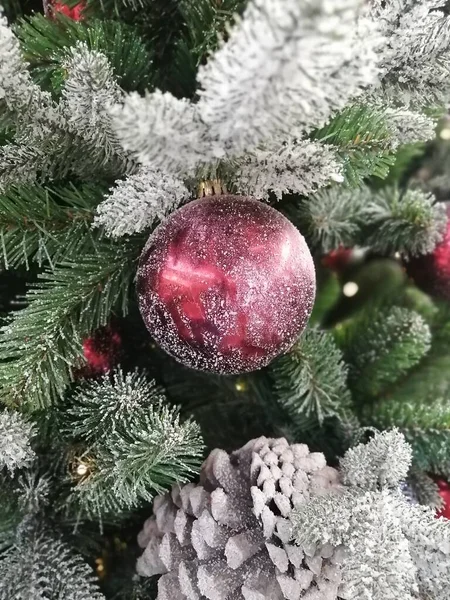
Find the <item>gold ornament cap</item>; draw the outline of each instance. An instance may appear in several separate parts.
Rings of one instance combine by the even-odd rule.
[[[202,198],[210,196],[222,195],[226,195],[228,193],[225,184],[219,179],[213,179],[209,180],[205,180],[200,183],[198,187],[198,197]]]

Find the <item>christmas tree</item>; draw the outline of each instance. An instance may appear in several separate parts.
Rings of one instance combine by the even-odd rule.
[[[3,0],[0,27],[0,600],[443,600],[450,597],[450,259],[450,118],[450,5],[444,0],[107,0],[59,1]]]

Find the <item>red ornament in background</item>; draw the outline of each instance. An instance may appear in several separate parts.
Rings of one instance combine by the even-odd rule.
[[[78,377],[90,377],[107,373],[119,363],[122,349],[122,338],[118,331],[110,325],[100,328],[91,336],[83,341],[83,352],[87,364],[80,369],[78,373]]]
[[[50,5],[53,12],[57,12],[61,13],[75,21],[79,21],[83,20],[83,12],[86,7],[86,2],[81,2],[72,7],[70,7],[62,2],[58,1]]]
[[[436,513],[436,517],[445,517],[446,519],[450,519],[450,486],[448,482],[442,479],[435,479],[435,483],[436,483],[439,489],[439,494],[443,501],[443,507]]]
[[[341,247],[331,251],[329,253],[322,257],[321,261],[323,266],[337,272],[340,272],[346,269],[350,262],[352,258],[353,254],[353,249],[346,248],[341,246]]]
[[[450,301],[450,205],[447,205],[447,212],[448,220],[446,232],[442,241],[431,254],[411,258],[405,262],[406,271],[420,289],[433,296]]]
[[[193,368],[219,373],[239,373],[259,369],[290,348],[306,325],[312,309],[315,293],[315,268],[309,249],[299,231],[279,212],[267,205],[253,199],[235,196],[214,196],[192,202],[172,214],[151,236],[142,254],[138,271],[138,294],[141,313],[149,331],[162,348],[182,363]]]

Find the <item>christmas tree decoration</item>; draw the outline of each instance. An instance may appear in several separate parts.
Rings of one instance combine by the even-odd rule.
[[[110,324],[97,330],[89,337],[83,341],[83,353],[87,364],[78,371],[78,376],[85,378],[104,374],[110,371],[119,363],[122,349],[122,338],[119,332],[114,326]]]
[[[52,4],[50,10],[54,12],[63,14],[71,19],[75,21],[79,21],[83,20],[83,12],[86,8],[86,5],[84,1],[74,5],[70,6],[59,0]]]
[[[341,272],[347,268],[351,261],[353,254],[353,249],[347,248],[341,246],[341,247],[331,251],[322,257],[321,262],[325,267],[337,272]]]
[[[410,257],[405,263],[406,269],[408,274],[420,289],[432,296],[450,301],[450,205],[447,205],[447,217],[449,217],[443,239],[435,248],[432,253],[424,255]]]
[[[443,517],[450,520],[450,485],[448,481],[444,479],[440,478],[436,478],[435,481],[438,487],[438,493],[442,500],[443,504],[436,514],[437,517]]]
[[[294,507],[327,492],[338,492],[342,487],[339,472],[327,465],[322,453],[310,453],[305,444],[290,444],[284,439],[268,439],[262,436],[229,455],[222,450],[214,450],[203,465],[199,485],[188,484],[183,487],[175,486],[170,494],[156,498],[154,504],[154,515],[147,520],[138,538],[139,545],[146,550],[138,560],[137,571],[144,577],[160,574],[158,600],[181,600],[204,597],[209,600],[246,599],[294,600],[301,597],[314,598],[315,590],[320,589],[323,599],[335,598],[340,581],[341,552],[327,544],[312,546],[303,551],[291,543],[291,526],[289,518]]]
[[[311,313],[315,294],[315,268],[309,249],[299,231],[278,211],[254,199],[236,196],[213,196],[192,202],[175,212],[151,235],[141,256],[137,278],[137,288],[141,313],[149,331],[162,348],[182,363],[193,368],[219,373],[239,373],[262,368],[278,355],[289,350],[304,328]]]

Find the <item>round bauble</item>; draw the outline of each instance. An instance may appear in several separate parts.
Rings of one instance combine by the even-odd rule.
[[[442,479],[438,478],[435,481],[438,487],[438,493],[442,500],[442,507],[438,511],[436,515],[438,517],[445,517],[446,519],[450,519],[450,486],[447,480]]]
[[[83,352],[86,364],[76,372],[77,378],[86,378],[104,374],[110,371],[119,363],[122,352],[122,337],[116,327],[110,324],[96,330],[93,334],[83,340]]]
[[[423,255],[411,258],[405,262],[406,270],[408,274],[419,288],[432,296],[450,301],[450,205],[447,210],[448,221],[446,231],[443,240],[439,243],[431,254]]]
[[[290,348],[304,328],[311,313],[315,294],[315,268],[308,246],[299,231],[278,211],[254,199],[236,196],[212,196],[189,203],[174,213],[153,232],[142,254],[137,274],[137,288],[141,313],[149,331],[162,348],[182,363],[193,368],[218,373],[240,373],[259,369]]]

